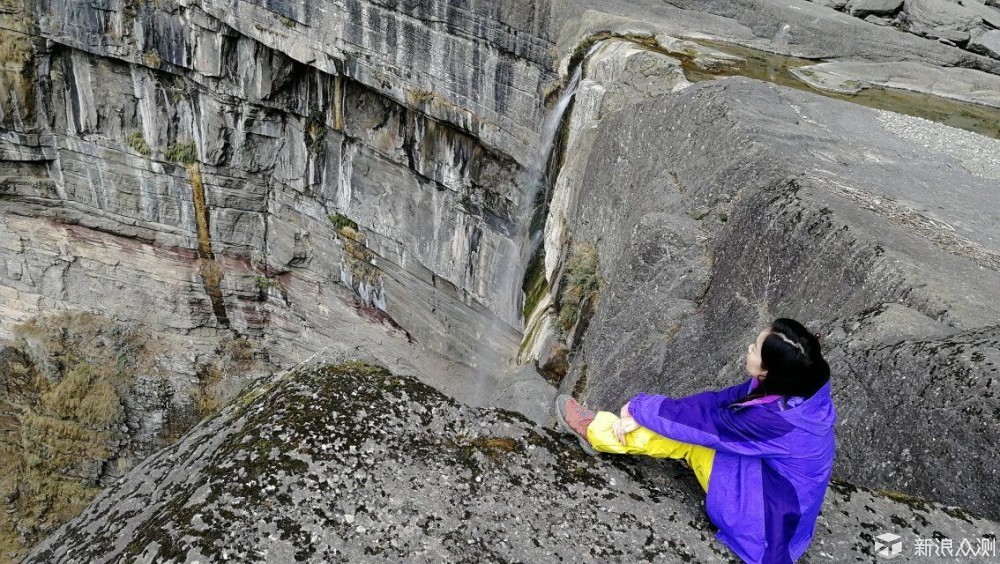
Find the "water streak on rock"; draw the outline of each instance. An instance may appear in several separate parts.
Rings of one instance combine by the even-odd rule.
[[[186,170],[192,189],[192,198],[195,211],[195,216],[198,240],[198,251],[201,262],[199,269],[205,291],[210,298],[214,315],[221,326],[226,327],[230,326],[221,288],[221,282],[224,276],[224,272],[216,262],[211,243],[209,215],[201,172],[197,162],[186,165]]]
[[[512,326],[523,330],[522,307],[523,301],[522,284],[526,268],[532,256],[536,251],[541,240],[541,230],[533,229],[535,215],[547,204],[550,178],[547,174],[557,134],[561,127],[564,115],[568,109],[576,93],[582,76],[583,61],[575,69],[553,108],[547,115],[543,123],[532,166],[524,183],[526,195],[517,216],[519,235],[513,243],[518,248],[509,250],[504,259],[505,265],[498,270],[509,275],[501,287],[508,297],[501,312]],[[587,57],[595,48],[591,47]]]

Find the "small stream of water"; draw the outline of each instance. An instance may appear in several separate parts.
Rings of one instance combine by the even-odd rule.
[[[544,208],[549,196],[549,190],[552,183],[549,172],[555,142],[564,120],[564,116],[577,92],[582,75],[583,66],[582,61],[575,69],[552,109],[547,114],[543,122],[531,169],[526,173],[523,185],[525,189],[523,199],[517,214],[517,235],[513,242],[513,247],[509,249],[500,270],[503,280],[501,287],[507,297],[504,301],[505,317],[511,325],[518,329],[523,329],[522,309],[524,300],[522,286],[527,265],[541,243],[542,230],[536,228],[534,219],[540,208]]]
[[[526,186],[529,196],[526,200],[529,208],[522,210],[519,242],[520,246],[516,268],[516,274],[512,291],[518,298],[515,302],[514,314],[521,317],[524,297],[522,290],[525,273],[532,256],[538,251],[544,231],[538,223],[537,219],[543,219],[554,178],[549,175],[558,173],[551,165],[557,137],[564,122],[564,117],[578,89],[582,76],[583,60],[574,71],[568,83],[554,106],[545,119],[536,153],[534,166]]]

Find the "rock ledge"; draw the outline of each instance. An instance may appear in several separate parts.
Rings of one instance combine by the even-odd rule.
[[[249,389],[218,416],[197,426],[183,440],[149,458],[101,495],[81,516],[63,527],[36,549],[26,562],[85,562],[276,561],[584,561],[677,559],[702,562],[736,561],[714,537],[714,529],[705,517],[697,485],[687,469],[671,461],[586,457],[569,439],[537,427],[512,412],[466,408],[413,379],[394,376],[379,366],[354,362],[296,369]],[[953,538],[978,536],[996,525],[950,509],[837,485],[830,491],[812,553],[844,561],[871,560],[872,531],[897,531],[901,523],[927,538],[935,531]]]

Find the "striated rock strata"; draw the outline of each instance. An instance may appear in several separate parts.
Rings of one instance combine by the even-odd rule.
[[[18,3],[10,14],[20,27],[2,33],[22,70],[4,75],[15,96],[5,100],[0,148],[0,191],[4,312],[0,336],[10,336],[12,325],[53,309],[86,308],[140,321],[166,335],[186,337],[191,346],[167,364],[189,375],[221,336],[231,333],[265,342],[275,364],[286,366],[326,346],[340,346],[322,286],[341,283],[355,290],[360,310],[435,351],[479,368],[491,382],[518,341],[517,291],[504,292],[517,249],[518,213],[527,203],[521,179],[535,141],[544,83],[550,80],[546,4],[499,10],[490,4],[455,7],[445,2],[395,7],[356,1],[328,9],[297,3],[228,6],[125,2],[106,6],[56,2]],[[125,292],[129,300],[106,300],[108,287]]]

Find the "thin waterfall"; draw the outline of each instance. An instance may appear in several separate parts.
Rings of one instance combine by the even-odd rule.
[[[538,190],[544,183],[547,187],[549,183],[545,181],[547,167],[556,136],[560,128],[563,117],[579,86],[582,76],[583,66],[582,61],[574,71],[566,87],[561,94],[556,104],[546,117],[543,123],[538,145],[536,149],[533,170],[527,187],[531,196],[529,205],[533,205]]]
[[[499,319],[482,327],[479,336],[480,344],[477,361],[481,377],[476,394],[479,403],[484,404],[488,401],[492,386],[487,375],[516,360],[516,353],[504,358],[497,358],[497,352],[489,345],[500,335],[514,330],[519,332],[523,330],[522,309],[524,300],[522,285],[529,261],[540,245],[543,229],[533,229],[533,220],[540,209],[544,209],[548,196],[548,187],[551,183],[547,173],[559,130],[581,80],[583,61],[576,67],[556,103],[545,117],[530,169],[525,173],[523,185],[524,192],[516,213],[513,235],[505,244],[501,252],[497,272],[495,311]]]
[[[516,237],[511,241],[512,247],[505,253],[504,262],[499,270],[501,281],[499,288],[503,293],[498,308],[501,316],[514,328],[523,329],[522,311],[523,301],[522,285],[527,266],[541,241],[542,230],[536,230],[532,234],[533,218],[539,206],[543,207],[548,198],[548,190],[551,183],[547,174],[556,138],[562,124],[564,116],[579,86],[582,75],[583,66],[582,61],[573,72],[570,79],[553,108],[545,117],[531,168],[526,176],[524,197],[518,209]]]

